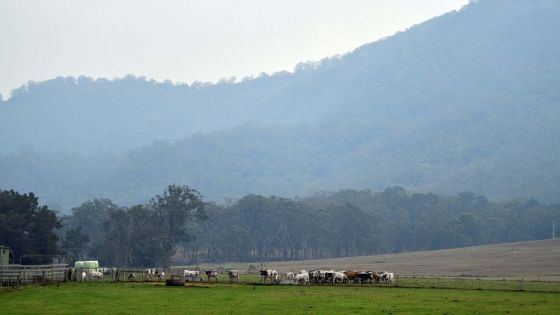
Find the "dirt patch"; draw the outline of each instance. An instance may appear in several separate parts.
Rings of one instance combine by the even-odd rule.
[[[403,276],[494,277],[501,277],[509,279],[518,279],[552,281],[560,280],[560,240],[547,240],[543,241],[536,241],[479,246],[455,249],[415,252],[344,258],[300,261],[269,262],[264,265],[285,272],[290,271],[331,268],[339,270],[368,270],[379,271],[388,270]],[[228,266],[242,270],[247,270],[248,264],[226,264]]]

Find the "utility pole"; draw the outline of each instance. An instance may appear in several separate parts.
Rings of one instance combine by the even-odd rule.
[[[555,220],[553,220],[552,229],[552,240],[555,240]]]

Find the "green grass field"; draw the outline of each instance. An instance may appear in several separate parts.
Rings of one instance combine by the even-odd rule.
[[[108,313],[127,314],[172,314],[193,313],[216,314],[241,313],[245,314],[256,313],[286,314],[303,313],[328,313],[425,314],[560,314],[560,293],[516,291],[502,291],[495,287],[491,290],[437,289],[429,288],[429,283],[418,279],[413,279],[427,288],[403,288],[371,286],[310,286],[230,284],[222,283],[214,284],[198,283],[182,287],[167,287],[160,283],[65,283],[43,286],[32,286],[9,290],[0,290],[1,314],[104,314]]]

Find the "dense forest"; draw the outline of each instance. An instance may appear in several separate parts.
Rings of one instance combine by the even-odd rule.
[[[250,193],[285,197],[308,196],[321,191],[335,191],[346,188],[379,190],[397,185],[412,191],[454,195],[464,191],[472,191],[500,201],[533,197],[544,202],[560,203],[560,125],[557,121],[560,114],[560,2],[556,0],[473,1],[459,11],[446,14],[379,41],[364,45],[351,52],[316,62],[301,63],[290,72],[267,74],[235,81],[223,80],[215,84],[200,83],[179,85],[130,76],[114,80],[83,77],[58,78],[43,82],[32,82],[16,90],[0,104],[0,188],[36,192],[49,207],[68,211],[81,201],[102,197],[127,207],[148,202],[145,198],[163,191],[168,183],[189,183],[198,189],[210,200],[238,199]]]
[[[492,202],[483,196],[472,193],[462,193],[457,196],[449,197],[432,194],[411,193],[400,187],[392,187],[381,192],[346,190],[333,193],[326,193],[298,200],[254,195],[249,195],[227,206],[212,206],[208,212],[209,220],[193,231],[195,239],[184,247],[184,260],[193,263],[203,261],[251,261],[311,259],[450,248],[475,245],[551,238],[551,220],[560,218],[560,205],[546,205],[533,200],[519,200],[500,203]]]
[[[472,193],[462,193],[456,196],[446,196],[407,192],[403,187],[390,187],[381,192],[347,190],[321,194],[301,199],[290,199],[271,196],[249,195],[222,205],[204,201],[197,191],[186,186],[172,185],[148,203],[129,207],[121,207],[106,199],[93,199],[73,208],[71,214],[59,216],[45,206],[39,206],[37,197],[32,194],[20,194],[14,191],[0,191],[0,226],[7,227],[0,230],[0,244],[12,246],[16,258],[28,263],[41,262],[59,256],[69,262],[80,259],[99,259],[104,266],[150,266],[182,263],[229,262],[233,261],[258,262],[277,260],[298,260],[451,248],[475,245],[551,238],[551,226],[553,219],[560,223],[560,205],[547,205],[532,199],[503,202],[492,202],[483,196]]]

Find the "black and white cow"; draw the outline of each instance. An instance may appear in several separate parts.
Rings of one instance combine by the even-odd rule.
[[[218,279],[218,271],[214,270],[206,270],[205,272],[207,276],[208,281],[210,281],[211,278],[214,278],[217,283]]]
[[[239,281],[239,270],[229,270],[227,273],[229,277],[231,283],[234,280]]]

